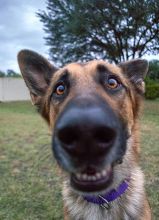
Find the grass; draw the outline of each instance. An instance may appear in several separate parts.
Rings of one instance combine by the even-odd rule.
[[[57,167],[51,153],[50,144],[50,137],[47,126],[41,118],[36,113],[34,109],[29,102],[14,102],[10,103],[0,103],[0,174],[1,178],[0,185],[0,220],[62,220],[61,180],[57,171]],[[144,114],[141,120],[141,132],[142,150],[141,163],[146,177],[146,187],[155,220],[159,219],[159,214],[158,210],[159,204],[159,168],[158,170],[159,159],[159,101],[146,101]]]
[[[146,187],[150,203],[152,208],[154,220],[158,220],[159,218],[159,214],[158,210],[159,204],[159,171],[158,167],[159,163],[159,100],[155,101],[148,101],[145,103],[144,114],[142,118],[141,125],[141,140],[142,146],[141,151],[142,149],[141,165],[143,168],[145,174],[146,182]]]

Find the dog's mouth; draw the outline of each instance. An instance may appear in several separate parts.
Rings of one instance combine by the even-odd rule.
[[[107,167],[100,171],[100,172],[95,171],[93,174],[89,174],[86,172],[79,173],[75,174],[71,174],[71,185],[74,189],[79,191],[82,192],[99,192],[104,190],[111,184],[113,177],[113,173],[112,168],[111,166],[107,166]]]

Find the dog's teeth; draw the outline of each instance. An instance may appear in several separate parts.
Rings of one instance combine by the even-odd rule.
[[[95,181],[97,180],[96,176],[92,176],[92,180]]]
[[[82,177],[83,180],[87,180],[87,174],[83,174]]]
[[[76,177],[80,180],[82,176],[79,172],[77,175],[76,173]]]
[[[88,175],[85,173],[86,174],[77,173],[76,176],[78,180],[89,181],[94,181],[99,180],[104,177],[106,177],[107,173],[107,171],[105,170],[100,171],[102,172],[98,172],[94,175]]]
[[[99,173],[96,173],[96,178],[99,179],[101,178],[101,173],[97,172]]]
[[[90,182],[92,180],[92,176],[87,176],[87,178]]]
[[[107,173],[106,170],[103,170],[102,172],[102,176],[105,177]]]

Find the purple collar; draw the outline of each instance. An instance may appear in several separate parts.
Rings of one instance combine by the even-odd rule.
[[[84,196],[84,199],[88,201],[89,202],[99,205],[107,209],[109,208],[109,204],[108,203],[113,201],[115,200],[123,194],[127,189],[129,185],[128,184],[130,179],[127,179],[125,180],[119,185],[117,189],[113,189],[109,192],[104,195],[92,196]]]

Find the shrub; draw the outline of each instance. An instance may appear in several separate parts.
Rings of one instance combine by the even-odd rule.
[[[152,60],[149,62],[149,66],[148,77],[154,80],[158,79],[159,81],[159,60]]]
[[[154,99],[159,98],[159,83],[155,82],[150,81],[152,82],[148,84],[146,84],[146,90],[145,97],[148,99]]]
[[[4,77],[5,75],[5,73],[4,72],[0,70],[0,77]]]

